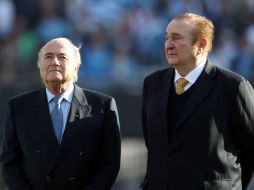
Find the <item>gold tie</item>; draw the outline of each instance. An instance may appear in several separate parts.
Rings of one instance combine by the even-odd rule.
[[[179,95],[185,92],[184,88],[188,83],[188,81],[184,78],[180,78],[177,80],[176,93]]]

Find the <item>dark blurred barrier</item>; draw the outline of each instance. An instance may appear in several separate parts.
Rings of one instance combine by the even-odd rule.
[[[112,94],[115,98],[117,102],[119,114],[120,119],[121,131],[123,137],[139,137],[142,135],[141,124],[141,97],[139,96],[118,93],[116,94]]]

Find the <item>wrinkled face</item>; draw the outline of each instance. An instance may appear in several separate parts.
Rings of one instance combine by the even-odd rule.
[[[58,39],[56,40],[51,41],[47,44],[46,44],[42,53],[41,59],[39,65],[40,73],[41,77],[45,84],[54,83],[60,83],[62,84],[70,82],[74,82],[74,78],[76,77],[79,66],[76,59],[75,58],[74,51],[71,45],[68,41],[64,40],[60,40]]]
[[[194,27],[193,24],[191,24],[183,20],[173,20],[168,26],[165,33],[165,53],[168,64],[172,66],[173,68],[178,69],[185,67],[195,67],[195,66],[197,59],[197,54],[198,48],[197,43],[194,43],[193,34]]]

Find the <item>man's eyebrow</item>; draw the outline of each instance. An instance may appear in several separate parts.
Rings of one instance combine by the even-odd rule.
[[[53,53],[49,52],[47,53],[45,53],[44,56],[51,55],[53,55]],[[58,55],[62,56],[66,56],[68,54],[64,53],[59,53]]]
[[[181,36],[181,34],[177,33],[171,33],[171,36]]]
[[[64,56],[62,55],[66,56],[68,54],[64,53],[59,53],[59,55]]]
[[[45,52],[44,57],[50,55],[54,54],[49,52],[47,53],[46,54]]]
[[[165,36],[183,36],[181,34],[177,33],[173,33],[167,34],[169,33],[165,32]]]

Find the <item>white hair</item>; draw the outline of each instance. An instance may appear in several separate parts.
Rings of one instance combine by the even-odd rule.
[[[81,60],[80,49],[82,45],[80,44],[79,46],[75,46],[72,41],[67,38],[61,37],[60,38],[56,38],[51,40],[48,42],[39,50],[38,54],[38,58],[37,65],[39,69],[40,67],[41,61],[44,51],[44,50],[48,43],[49,43],[56,40],[63,40],[68,42],[71,46],[73,50],[74,55],[76,63],[79,65],[81,64]],[[79,79],[78,78],[77,74],[74,78],[74,82],[75,82]]]

